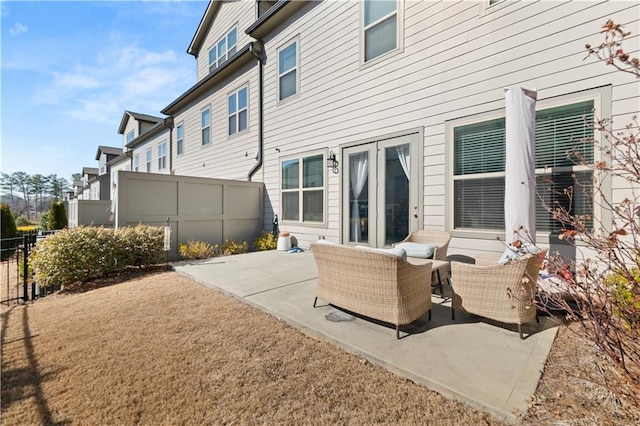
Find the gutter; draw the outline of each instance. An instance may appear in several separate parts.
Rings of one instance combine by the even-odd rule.
[[[263,43],[259,41],[250,44],[250,51],[256,58],[258,62],[259,98],[258,136],[258,151],[256,157],[256,162],[255,164],[248,173],[248,181],[252,181],[252,178],[255,174],[262,166],[263,162],[264,140],[264,54]]]
[[[172,130],[174,127],[174,119],[171,115],[163,120],[163,124],[169,131],[169,145],[168,149],[169,153],[169,170],[170,174],[174,174],[173,165],[173,137],[172,139],[173,134]]]

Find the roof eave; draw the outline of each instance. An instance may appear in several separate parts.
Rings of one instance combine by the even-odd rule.
[[[240,68],[245,65],[251,60],[255,58],[251,52],[253,48],[253,43],[249,43],[239,50],[221,66],[196,83],[161,111],[162,114],[168,115],[172,115],[184,105],[200,96]]]
[[[245,30],[245,33],[258,40],[262,39],[274,30],[286,20],[308,4],[313,2],[313,0],[280,0],[259,17],[250,27]]]
[[[187,50],[187,53],[192,55],[197,58],[200,50],[213,21],[218,9],[221,1],[215,0],[209,2],[206,10],[202,17],[197,29]]]

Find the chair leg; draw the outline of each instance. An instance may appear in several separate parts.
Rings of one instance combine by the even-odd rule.
[[[521,324],[518,324],[518,330],[521,341],[522,340],[524,339],[524,336],[523,336]]]
[[[451,316],[452,320],[456,321],[455,320],[455,310],[452,306],[451,309]]]
[[[428,314],[428,320],[431,321],[431,309],[429,309]]]
[[[540,320],[538,315],[536,313],[536,317],[535,318],[537,323],[540,323]]]
[[[316,296],[314,299],[313,307],[316,308],[317,298]]]
[[[400,338],[399,325],[396,325],[396,336],[399,341]]]
[[[443,287],[440,272],[439,268],[436,272],[438,280],[438,286],[440,291],[441,297],[445,298],[444,297]]]

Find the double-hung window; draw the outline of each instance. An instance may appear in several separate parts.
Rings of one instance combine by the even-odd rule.
[[[139,167],[140,161],[139,154],[136,154],[134,157],[134,171],[137,172],[139,171]]]
[[[398,1],[394,0],[365,0],[362,6],[362,20],[361,33],[363,62],[365,63],[389,52],[399,49],[402,41],[400,35],[401,16]]]
[[[247,129],[248,113],[248,87],[245,86],[228,96],[228,134],[231,135],[241,132]]]
[[[278,52],[278,86],[279,100],[283,100],[298,93],[299,83],[299,70],[298,39],[296,39],[281,48]]]
[[[176,139],[177,151],[177,155],[180,155],[184,153],[184,124],[178,124],[176,128]]]
[[[202,141],[202,145],[206,145],[210,143],[210,108],[207,108],[201,111],[201,127]]]
[[[535,130],[536,206],[536,227],[538,232],[555,233],[560,232],[561,224],[553,218],[543,203],[550,208],[565,207],[572,215],[584,215],[587,226],[592,226],[593,199],[592,170],[575,162],[575,157],[568,156],[569,152],[577,153],[587,162],[594,162],[594,144],[587,142],[593,138],[594,99],[568,103],[558,106],[537,109]],[[495,231],[504,232],[505,152],[505,117],[501,116],[491,119],[452,126],[453,140],[453,230],[482,231]],[[568,187],[574,187],[572,202],[562,192]]]
[[[150,147],[146,152],[146,172],[151,172],[152,156],[152,152]]]
[[[314,153],[309,155],[286,159],[281,162],[281,217],[283,221],[289,221],[321,224],[325,222],[325,184],[324,167],[325,161],[323,153]]]
[[[134,138],[135,134],[135,132],[136,131],[132,130],[126,134],[126,142],[127,144],[131,142]]]
[[[211,73],[235,53],[237,49],[237,28],[234,27],[224,36],[215,43],[209,50],[209,70]]]
[[[168,142],[164,141],[158,145],[158,170],[162,170],[166,168],[167,166],[167,143]]]

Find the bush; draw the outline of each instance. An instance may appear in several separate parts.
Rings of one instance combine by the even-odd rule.
[[[224,243],[222,244],[221,249],[222,255],[226,256],[235,254],[248,253],[248,242],[236,242],[232,239],[226,239]]]
[[[273,250],[277,248],[277,243],[278,239],[273,233],[267,232],[263,230],[260,234],[254,241],[253,245],[255,250],[258,251]]]
[[[52,202],[48,215],[48,226],[47,226],[49,230],[57,230],[66,228],[68,224],[68,221],[65,207],[63,202]]]
[[[25,227],[32,226],[35,224],[22,216],[18,216],[15,220],[15,223],[17,227]]]
[[[43,213],[42,214],[39,221],[39,228],[44,231],[49,229],[49,211],[47,211]]]
[[[216,256],[218,246],[202,241],[190,240],[186,243],[181,243],[179,246],[179,252],[181,256],[185,259],[203,259],[210,258]]]
[[[121,228],[115,231],[101,227],[80,227],[69,230],[64,230],[52,235],[41,241],[30,255],[30,260],[36,273],[36,280],[42,288],[58,284],[62,286],[86,282],[133,266],[138,267],[161,263],[163,259],[163,228],[141,225],[130,228]]]
[[[9,205],[3,202],[0,206],[0,239],[16,238],[17,234],[17,230],[14,218],[10,211]],[[15,252],[16,242],[9,241],[7,242],[2,242],[1,247],[2,250],[1,255],[1,260],[9,259]]]

